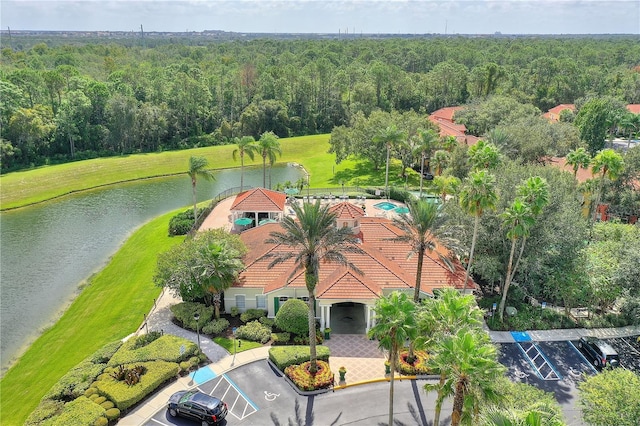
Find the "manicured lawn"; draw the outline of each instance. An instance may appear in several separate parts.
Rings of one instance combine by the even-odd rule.
[[[223,337],[217,337],[212,340],[232,354],[234,353],[234,341],[236,346],[235,353],[237,353],[261,347],[263,346],[261,343],[248,341],[247,340],[231,339]]]
[[[122,338],[136,331],[143,321],[143,314],[148,314],[153,304],[153,299],[158,297],[161,290],[153,285],[152,278],[156,263],[157,254],[182,241],[182,238],[167,238],[168,221],[175,211],[146,223],[130,237],[102,271],[95,275],[56,324],[42,334],[2,379],[0,425],[22,425],[27,417],[50,387],[71,368],[105,344]]]
[[[11,173],[1,176],[0,209],[4,210],[28,205],[61,196],[70,193],[111,184],[139,179],[184,173],[190,156],[205,156],[213,169],[220,169],[240,166],[239,161],[233,161],[232,154],[235,144],[178,151],[96,159],[45,167],[36,169]],[[302,164],[310,174],[312,187],[324,187],[339,186],[342,179],[347,185],[384,186],[384,168],[375,172],[367,162],[344,161],[339,165],[335,165],[335,156],[329,153],[329,134],[281,139],[283,156],[277,162],[296,162]],[[404,184],[399,176],[400,168],[399,163],[394,162],[390,172],[390,181],[397,184]],[[254,162],[248,161],[247,165],[262,165],[262,157],[256,157]],[[410,184],[417,184],[416,174],[413,174]]]

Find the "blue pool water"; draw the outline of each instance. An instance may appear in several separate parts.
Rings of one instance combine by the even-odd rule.
[[[387,211],[393,210],[394,209],[398,207],[394,204],[389,202],[382,202],[374,205],[374,207]]]
[[[402,206],[394,209],[394,212],[400,214],[405,214],[409,213],[409,209],[406,207]]]

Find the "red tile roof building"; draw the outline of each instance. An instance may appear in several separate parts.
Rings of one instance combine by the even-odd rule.
[[[359,247],[363,253],[344,253],[350,262],[358,268],[362,273],[338,264],[325,262],[321,264],[319,280],[316,288],[317,306],[322,328],[330,326],[331,305],[348,302],[364,305],[367,329],[372,325],[374,304],[379,297],[395,290],[406,291],[412,295],[415,287],[417,256],[408,257],[410,248],[408,244],[391,240],[402,233],[389,218],[365,217],[362,209],[348,202],[342,202],[330,209],[338,214],[337,221],[339,227],[345,220],[359,238]],[[269,316],[274,316],[280,304],[289,298],[303,298],[308,296],[305,285],[304,270],[295,270],[293,260],[268,268],[272,260],[267,254],[290,249],[286,247],[265,243],[271,232],[282,230],[281,224],[273,223],[247,230],[240,235],[249,250],[244,259],[245,268],[232,288],[225,291],[225,306],[238,306],[241,310],[258,307],[267,310]],[[436,289],[446,287],[463,288],[465,271],[460,262],[454,261],[455,270],[451,271],[437,254],[448,255],[447,249],[438,246],[435,253],[425,253],[421,285],[421,291],[424,297],[430,297]],[[467,288],[474,288],[475,284],[471,280]]]
[[[468,135],[466,132],[466,127],[462,124],[455,124],[454,117],[455,113],[464,107],[446,107],[433,112],[429,117],[429,120],[438,126],[441,137],[451,136],[455,137],[458,142],[468,145],[473,145],[480,139],[472,135]]]

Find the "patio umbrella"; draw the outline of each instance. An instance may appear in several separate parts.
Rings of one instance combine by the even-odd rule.
[[[235,220],[234,223],[238,225],[245,226],[251,224],[253,221],[253,219],[245,217],[243,217]]]
[[[285,194],[290,195],[295,195],[299,193],[299,190],[296,188],[287,188],[284,190]]]
[[[269,223],[277,223],[277,220],[273,219],[263,219],[259,221],[259,225],[263,225]]]

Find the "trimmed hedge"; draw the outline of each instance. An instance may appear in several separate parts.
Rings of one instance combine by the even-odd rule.
[[[300,335],[308,334],[309,326],[308,320],[309,310],[308,306],[304,301],[297,299],[289,299],[280,307],[275,317],[275,324],[280,330]]]
[[[34,426],[42,424],[43,421],[49,418],[57,416],[63,411],[64,407],[64,403],[61,401],[50,399],[42,399],[40,403],[36,409],[31,413],[25,422],[25,426]]]
[[[311,391],[329,388],[333,383],[333,373],[332,373],[328,362],[318,360],[317,365],[318,370],[314,376],[309,373],[310,362],[306,362],[300,365],[293,365],[286,368],[285,373],[298,388],[303,391]]]
[[[204,334],[216,336],[221,334],[228,328],[230,324],[228,320],[224,318],[218,320],[214,320],[202,327],[202,333]]]
[[[275,319],[273,318],[269,318],[265,316],[263,317],[261,317],[258,319],[260,323],[268,327],[269,327],[273,328],[275,325]]]
[[[286,367],[293,365],[301,364],[310,360],[310,350],[308,346],[279,346],[270,348],[269,353],[269,358],[276,366],[279,370],[284,371]],[[317,355],[317,359],[328,362],[330,355],[330,351],[328,347],[324,346],[317,346],[316,349]]]
[[[214,307],[195,302],[183,302],[171,306],[170,309],[177,321],[181,323],[183,328],[195,331],[198,326],[202,329],[211,321],[214,316]],[[200,316],[200,317],[197,323],[194,319],[194,314],[197,312]]]
[[[95,352],[89,357],[85,360],[91,362],[95,364],[106,364],[122,345],[123,344],[122,340],[117,340],[117,341],[107,344]]]
[[[284,345],[288,344],[291,338],[290,333],[284,332],[280,333],[273,333],[271,334],[272,344],[275,345]]]
[[[82,396],[68,403],[67,402],[59,416],[49,418],[41,423],[42,426],[56,426],[60,425],[71,426],[83,426],[92,425],[101,417],[105,417],[105,410],[100,406],[94,403],[86,397]]]
[[[94,383],[100,394],[112,401],[119,410],[125,410],[138,402],[157,388],[162,384],[177,375],[180,369],[179,365],[173,362],[157,361],[140,363],[146,368],[146,373],[141,376],[138,384],[129,387],[124,381],[118,381],[108,376]],[[132,364],[124,366],[127,368],[132,368],[139,364]],[[108,368],[107,372],[114,371]]]
[[[176,336],[170,335],[164,335],[145,346],[135,349],[131,349],[136,346],[136,339],[130,339],[122,345],[119,351],[115,353],[109,362],[108,367],[117,366],[123,364],[129,364],[149,361],[160,360],[177,363],[188,359],[192,356],[197,355],[198,349],[197,344]],[[184,347],[183,354],[180,349]]]
[[[258,321],[252,321],[243,326],[238,327],[236,334],[237,338],[252,341],[263,343],[263,344],[269,341],[271,337],[271,328],[268,327],[262,324]]]
[[[106,364],[94,364],[86,361],[77,365],[66,374],[44,395],[43,399],[53,399],[68,402],[73,400],[85,394],[94,380],[104,371]]]
[[[242,322],[246,323],[253,320],[263,318],[261,317],[266,317],[267,312],[265,310],[261,309],[248,309],[240,315],[240,318]]]

